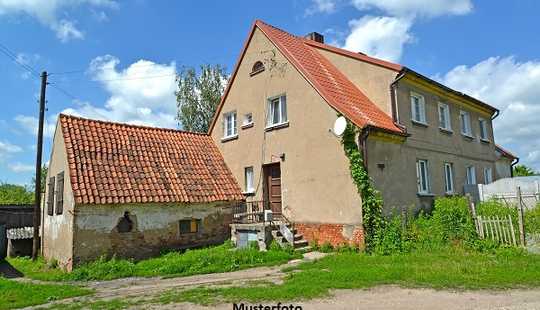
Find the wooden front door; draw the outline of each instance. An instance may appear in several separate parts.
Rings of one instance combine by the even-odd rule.
[[[264,167],[265,181],[265,200],[267,201],[272,212],[281,214],[282,212],[281,182],[281,178],[280,163],[270,164]]]

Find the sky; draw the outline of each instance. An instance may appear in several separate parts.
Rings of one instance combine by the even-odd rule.
[[[29,184],[34,173],[40,73],[46,70],[49,75],[43,162],[49,160],[56,119],[60,112],[87,117],[163,127],[177,127],[175,97],[175,74],[187,67],[197,67],[203,64],[220,64],[232,71],[253,20],[260,19],[296,35],[304,35],[313,31],[323,33],[327,43],[402,64],[427,76],[497,107],[502,112],[494,122],[495,141],[520,157],[520,162],[540,171],[540,34],[538,30],[537,13],[540,9],[540,1],[530,0],[511,1],[439,0],[335,0],[239,1],[77,0],[0,0],[0,164],[0,182]]]

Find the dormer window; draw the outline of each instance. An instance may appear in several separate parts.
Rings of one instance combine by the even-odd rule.
[[[258,62],[255,62],[252,68],[252,72],[249,74],[252,76],[265,70],[264,64],[260,61],[256,61]]]

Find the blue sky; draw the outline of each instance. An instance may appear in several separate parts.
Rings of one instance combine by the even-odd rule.
[[[293,33],[302,35],[315,30],[324,34],[328,43],[398,62],[457,89],[464,91],[501,109],[501,116],[495,120],[496,141],[518,154],[523,162],[540,170],[540,41],[537,29],[537,13],[540,9],[540,1],[413,0],[409,1],[371,0],[215,1],[173,1],[53,0],[0,0],[0,50],[14,55],[19,61],[39,71],[46,70],[51,73],[50,81],[64,93],[51,85],[48,89],[47,120],[44,161],[48,161],[56,116],[63,111],[88,117],[161,126],[175,126],[174,74],[184,66],[197,66],[201,64],[221,64],[232,70],[250,26],[255,19],[260,19]],[[35,134],[39,80],[0,52],[0,102],[2,109],[0,116],[0,181],[23,184],[31,182],[35,157]]]

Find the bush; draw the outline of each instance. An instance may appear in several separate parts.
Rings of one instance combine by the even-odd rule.
[[[527,233],[531,233],[538,234],[540,233],[540,204],[538,204],[535,208],[525,211],[524,215],[525,221],[525,229]]]

